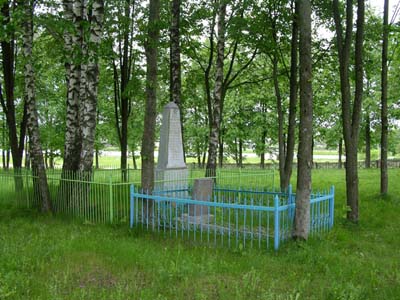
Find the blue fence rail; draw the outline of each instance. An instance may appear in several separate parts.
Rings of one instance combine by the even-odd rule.
[[[251,247],[268,248],[273,247],[276,251],[279,247],[280,243],[291,238],[295,207],[295,196],[290,186],[287,192],[281,192],[262,190],[238,190],[215,187],[209,202],[190,199],[191,187],[178,188],[165,191],[156,191],[151,194],[141,191],[132,185],[130,193],[130,225],[161,233],[166,236],[187,239],[195,243],[204,243],[238,248]],[[334,186],[330,190],[311,194],[310,201],[310,235],[316,235],[325,232],[332,228],[334,217]]]

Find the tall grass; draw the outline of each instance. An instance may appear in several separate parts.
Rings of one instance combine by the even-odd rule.
[[[108,226],[85,224],[65,219],[39,215],[34,211],[16,208],[9,202],[0,203],[0,299],[400,299],[400,169],[393,169],[389,171],[390,184],[389,195],[383,199],[379,195],[379,170],[360,170],[360,223],[356,225],[347,222],[344,217],[346,212],[344,176],[344,170],[318,170],[313,172],[313,186],[317,189],[334,184],[336,188],[336,217],[334,230],[322,238],[313,238],[305,243],[287,243],[277,252],[253,249],[240,249],[236,251],[195,246],[129,229],[125,226]]]

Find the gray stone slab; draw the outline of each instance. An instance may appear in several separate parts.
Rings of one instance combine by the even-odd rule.
[[[211,200],[214,182],[212,178],[201,178],[199,179],[195,179],[193,188],[192,197],[193,200],[207,201]],[[199,205],[190,205],[189,210],[189,215],[192,216],[207,216],[208,212],[208,210],[207,206]]]

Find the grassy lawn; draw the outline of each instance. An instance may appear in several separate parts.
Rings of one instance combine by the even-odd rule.
[[[331,184],[336,185],[335,227],[327,236],[310,240],[306,243],[287,242],[278,252],[254,249],[236,250],[197,247],[172,239],[166,239],[123,227],[99,226],[77,223],[66,219],[43,216],[28,210],[18,210],[8,203],[0,203],[0,299],[400,299],[400,169],[390,170],[390,195],[383,199],[379,197],[379,170],[360,170],[360,223],[356,225],[347,223],[344,218],[346,209],[343,170],[318,170],[313,173],[314,188],[327,188]]]

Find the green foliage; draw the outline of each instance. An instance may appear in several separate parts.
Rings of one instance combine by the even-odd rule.
[[[228,0],[229,16],[227,24],[225,63],[224,71],[227,76],[236,41],[238,45],[231,75],[236,74],[249,59],[256,48],[258,53],[252,64],[235,79],[227,90],[222,121],[223,129],[221,133],[225,142],[225,159],[231,159],[237,150],[237,139],[243,139],[247,148],[251,148],[259,155],[263,152],[274,152],[277,142],[277,126],[276,101],[273,91],[271,55],[278,52],[278,78],[283,100],[283,111],[287,114],[289,86],[288,74],[290,65],[290,44],[292,13],[290,1],[244,1]],[[100,47],[100,79],[98,95],[98,120],[96,136],[96,149],[100,151],[106,147],[119,145],[114,112],[114,85],[112,60],[120,61],[119,50],[123,45],[123,31],[128,31],[134,59],[131,69],[132,77],[124,93],[130,99],[132,106],[129,122],[129,150],[138,152],[143,130],[143,124],[145,76],[144,51],[147,29],[148,7],[136,1],[132,17],[127,17],[124,12],[127,2],[123,0],[106,1],[105,12],[104,39]],[[59,1],[39,1],[34,21],[35,29],[34,54],[37,97],[43,147],[53,154],[61,155],[64,147],[65,115],[65,62],[68,58],[64,49],[63,32],[75,30],[73,24],[64,20]],[[204,78],[204,72],[208,63],[210,51],[209,35],[216,4],[212,1],[192,0],[181,4],[182,99],[185,149],[189,156],[200,157],[207,151],[208,137],[208,120]],[[333,29],[331,1],[313,1],[314,22],[313,51],[314,118],[314,138],[317,144],[322,144],[332,149],[337,149],[339,140],[342,135],[339,80]],[[380,97],[381,16],[368,10],[364,46],[366,87],[364,95],[363,120],[367,114],[371,117],[372,148],[379,144],[380,129],[379,103]],[[398,152],[395,132],[398,127],[399,113],[399,90],[394,83],[399,81],[399,34],[398,23],[390,26],[389,61],[389,119],[391,134],[390,151]],[[162,110],[163,105],[169,101],[169,28],[170,11],[169,2],[163,2],[161,9],[161,39],[159,51],[158,113]],[[17,46],[20,42],[20,13],[17,5],[11,19],[11,23],[6,25],[0,33],[0,40],[10,38],[14,32]],[[17,50],[16,81],[15,96],[17,104],[17,120],[22,116],[22,94],[23,88],[22,61]],[[213,89],[215,52],[210,72],[211,93]],[[273,42],[271,25],[277,29],[277,43]],[[364,148],[364,131],[362,127],[359,148]],[[3,122],[3,113],[0,108],[0,129]],[[267,144],[260,141],[265,131]],[[320,35],[320,28],[332,34]],[[0,144],[8,144],[7,138],[1,138]]]

